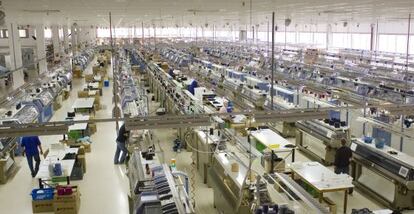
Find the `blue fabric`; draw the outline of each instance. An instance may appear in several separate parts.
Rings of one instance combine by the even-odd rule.
[[[26,155],[27,160],[29,167],[30,170],[33,177],[36,175],[39,169],[40,163],[40,158],[39,154],[34,154],[36,155]],[[36,163],[35,168],[33,168],[33,159],[34,159]]]
[[[21,141],[22,141],[21,146],[25,148],[25,152],[27,156],[31,156],[38,155],[39,153],[38,147],[41,143],[38,137],[36,136],[25,136],[27,137],[23,137]]]

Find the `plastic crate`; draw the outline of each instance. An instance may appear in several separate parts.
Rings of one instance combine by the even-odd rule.
[[[54,188],[45,188],[41,189],[33,189],[31,193],[32,198],[34,201],[41,200],[49,200],[53,199],[54,195]]]
[[[81,131],[73,130],[74,131],[70,131],[68,134],[68,138],[72,140],[76,140],[82,137],[82,135]]]

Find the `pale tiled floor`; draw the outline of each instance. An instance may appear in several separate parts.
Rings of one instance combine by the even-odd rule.
[[[87,161],[87,172],[84,176],[84,180],[73,183],[80,186],[81,192],[81,203],[80,214],[90,214],[94,213],[107,214],[124,214],[129,213],[127,195],[129,191],[128,180],[125,174],[125,166],[113,166],[113,157],[115,146],[114,140],[116,135],[114,123],[100,123],[97,128],[98,132],[92,136],[92,153],[87,153],[86,157]],[[19,165],[21,167],[16,176],[4,185],[0,185],[0,213],[21,214],[31,213],[31,199],[29,195],[30,190],[38,185],[36,180],[31,178],[25,159],[18,158]],[[176,130],[156,130],[155,134],[164,150],[165,160],[169,160],[174,157],[177,161],[177,168],[191,175],[191,153],[184,151],[180,153],[176,153],[172,151],[172,142],[175,137]],[[196,207],[197,213],[206,214],[212,214],[217,213],[213,207],[213,194],[212,190],[202,183],[200,176],[196,172],[196,187],[195,191]],[[360,208],[367,207],[371,209],[379,209],[382,207],[356,192],[349,199],[348,213],[354,208]],[[55,113],[52,120],[62,120],[66,117],[66,113],[70,108],[76,97],[77,90],[82,86],[84,80],[74,80],[73,84],[74,86],[70,99],[65,101],[62,108]],[[112,87],[103,89],[104,96],[101,97],[102,102],[106,108],[97,112],[96,118],[107,118],[111,117],[112,101]],[[338,213],[342,212],[342,207],[343,193],[332,193],[328,196],[338,204]],[[45,148],[48,144],[57,142],[61,139],[61,136],[50,136],[41,138]],[[305,161],[309,160],[298,152],[296,161]],[[150,109],[155,109],[158,104],[152,103]]]

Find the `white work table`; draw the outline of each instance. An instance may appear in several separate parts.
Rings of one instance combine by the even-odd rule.
[[[100,75],[96,75],[93,77],[94,81],[99,82],[102,80],[102,76]]]
[[[214,106],[214,108],[218,109],[222,107],[223,105],[223,99],[215,97],[214,100],[208,102],[213,106]]]
[[[87,128],[88,123],[76,123],[76,124],[69,126],[68,131],[85,131]],[[90,119],[90,116],[88,115],[76,115],[73,119],[73,121],[77,121],[88,120]]]
[[[318,162],[299,162],[290,164],[290,168],[292,172],[292,178],[299,178],[306,183],[313,187],[319,194],[319,201],[322,202],[324,192],[330,192],[343,191],[345,192],[344,201],[344,213],[346,213],[347,206],[348,192],[349,188],[353,188],[352,179],[349,175],[343,174],[336,174],[332,171]]]
[[[234,115],[236,116],[232,117],[230,121],[232,122],[230,123],[237,124],[244,124],[246,122],[247,118],[245,115]]]
[[[62,165],[63,176],[70,176],[74,167],[75,159],[62,160],[66,154],[71,153],[78,153],[78,148],[66,148],[63,150],[51,150],[45,159],[41,163],[39,167],[39,170],[36,176],[36,178],[45,179],[49,179],[51,178],[49,170],[49,164],[51,163],[55,163],[59,158],[59,160]]]
[[[201,139],[203,143],[208,144],[218,144],[220,141],[220,137],[215,133],[212,135],[207,134],[208,132],[201,131],[197,131],[197,133],[199,137],[199,139]],[[208,137],[205,136],[207,135]],[[216,130],[215,131],[216,133]]]
[[[292,162],[294,162],[295,158],[295,146],[287,140],[272,130],[268,129],[264,129],[260,130],[254,131],[251,132],[251,136],[264,145],[269,149],[274,151],[275,152],[292,152]],[[288,145],[294,146],[291,148],[285,147]]]
[[[94,89],[99,89],[99,83],[97,82],[92,82],[94,83],[89,83],[85,84],[84,88],[87,89],[91,88]]]
[[[95,98],[78,98],[77,100],[76,98],[74,105],[73,103],[72,108],[76,111],[78,109],[89,109],[89,110],[93,109],[94,105]]]
[[[215,156],[218,161],[221,165],[230,178],[232,178],[237,186],[241,188],[245,179],[247,175],[247,168],[238,161],[232,156],[228,154],[225,152],[221,152],[219,153],[215,153]],[[236,163],[240,166],[238,172],[233,172],[231,169],[231,165],[235,163]]]

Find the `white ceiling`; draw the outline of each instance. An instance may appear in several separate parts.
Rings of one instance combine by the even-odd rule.
[[[297,23],[302,24],[331,23],[343,21],[358,23],[374,23],[377,19],[384,20],[400,20],[405,23],[409,13],[414,11],[414,0],[252,0],[252,11],[250,11],[250,0],[3,0],[3,7],[6,13],[7,20],[11,20],[20,24],[28,24],[43,23],[47,25],[56,24],[71,24],[75,22],[81,25],[95,25],[105,27],[109,26],[109,12],[112,13],[113,24],[119,27],[136,25],[140,26],[143,21],[146,27],[152,25],[161,26],[205,26],[206,24],[210,27],[214,24],[220,27],[233,26],[237,27],[252,23],[264,26],[271,17],[272,10],[276,12],[277,23],[281,24],[286,17],[291,18],[293,24]],[[250,13],[252,18],[250,22]]]

